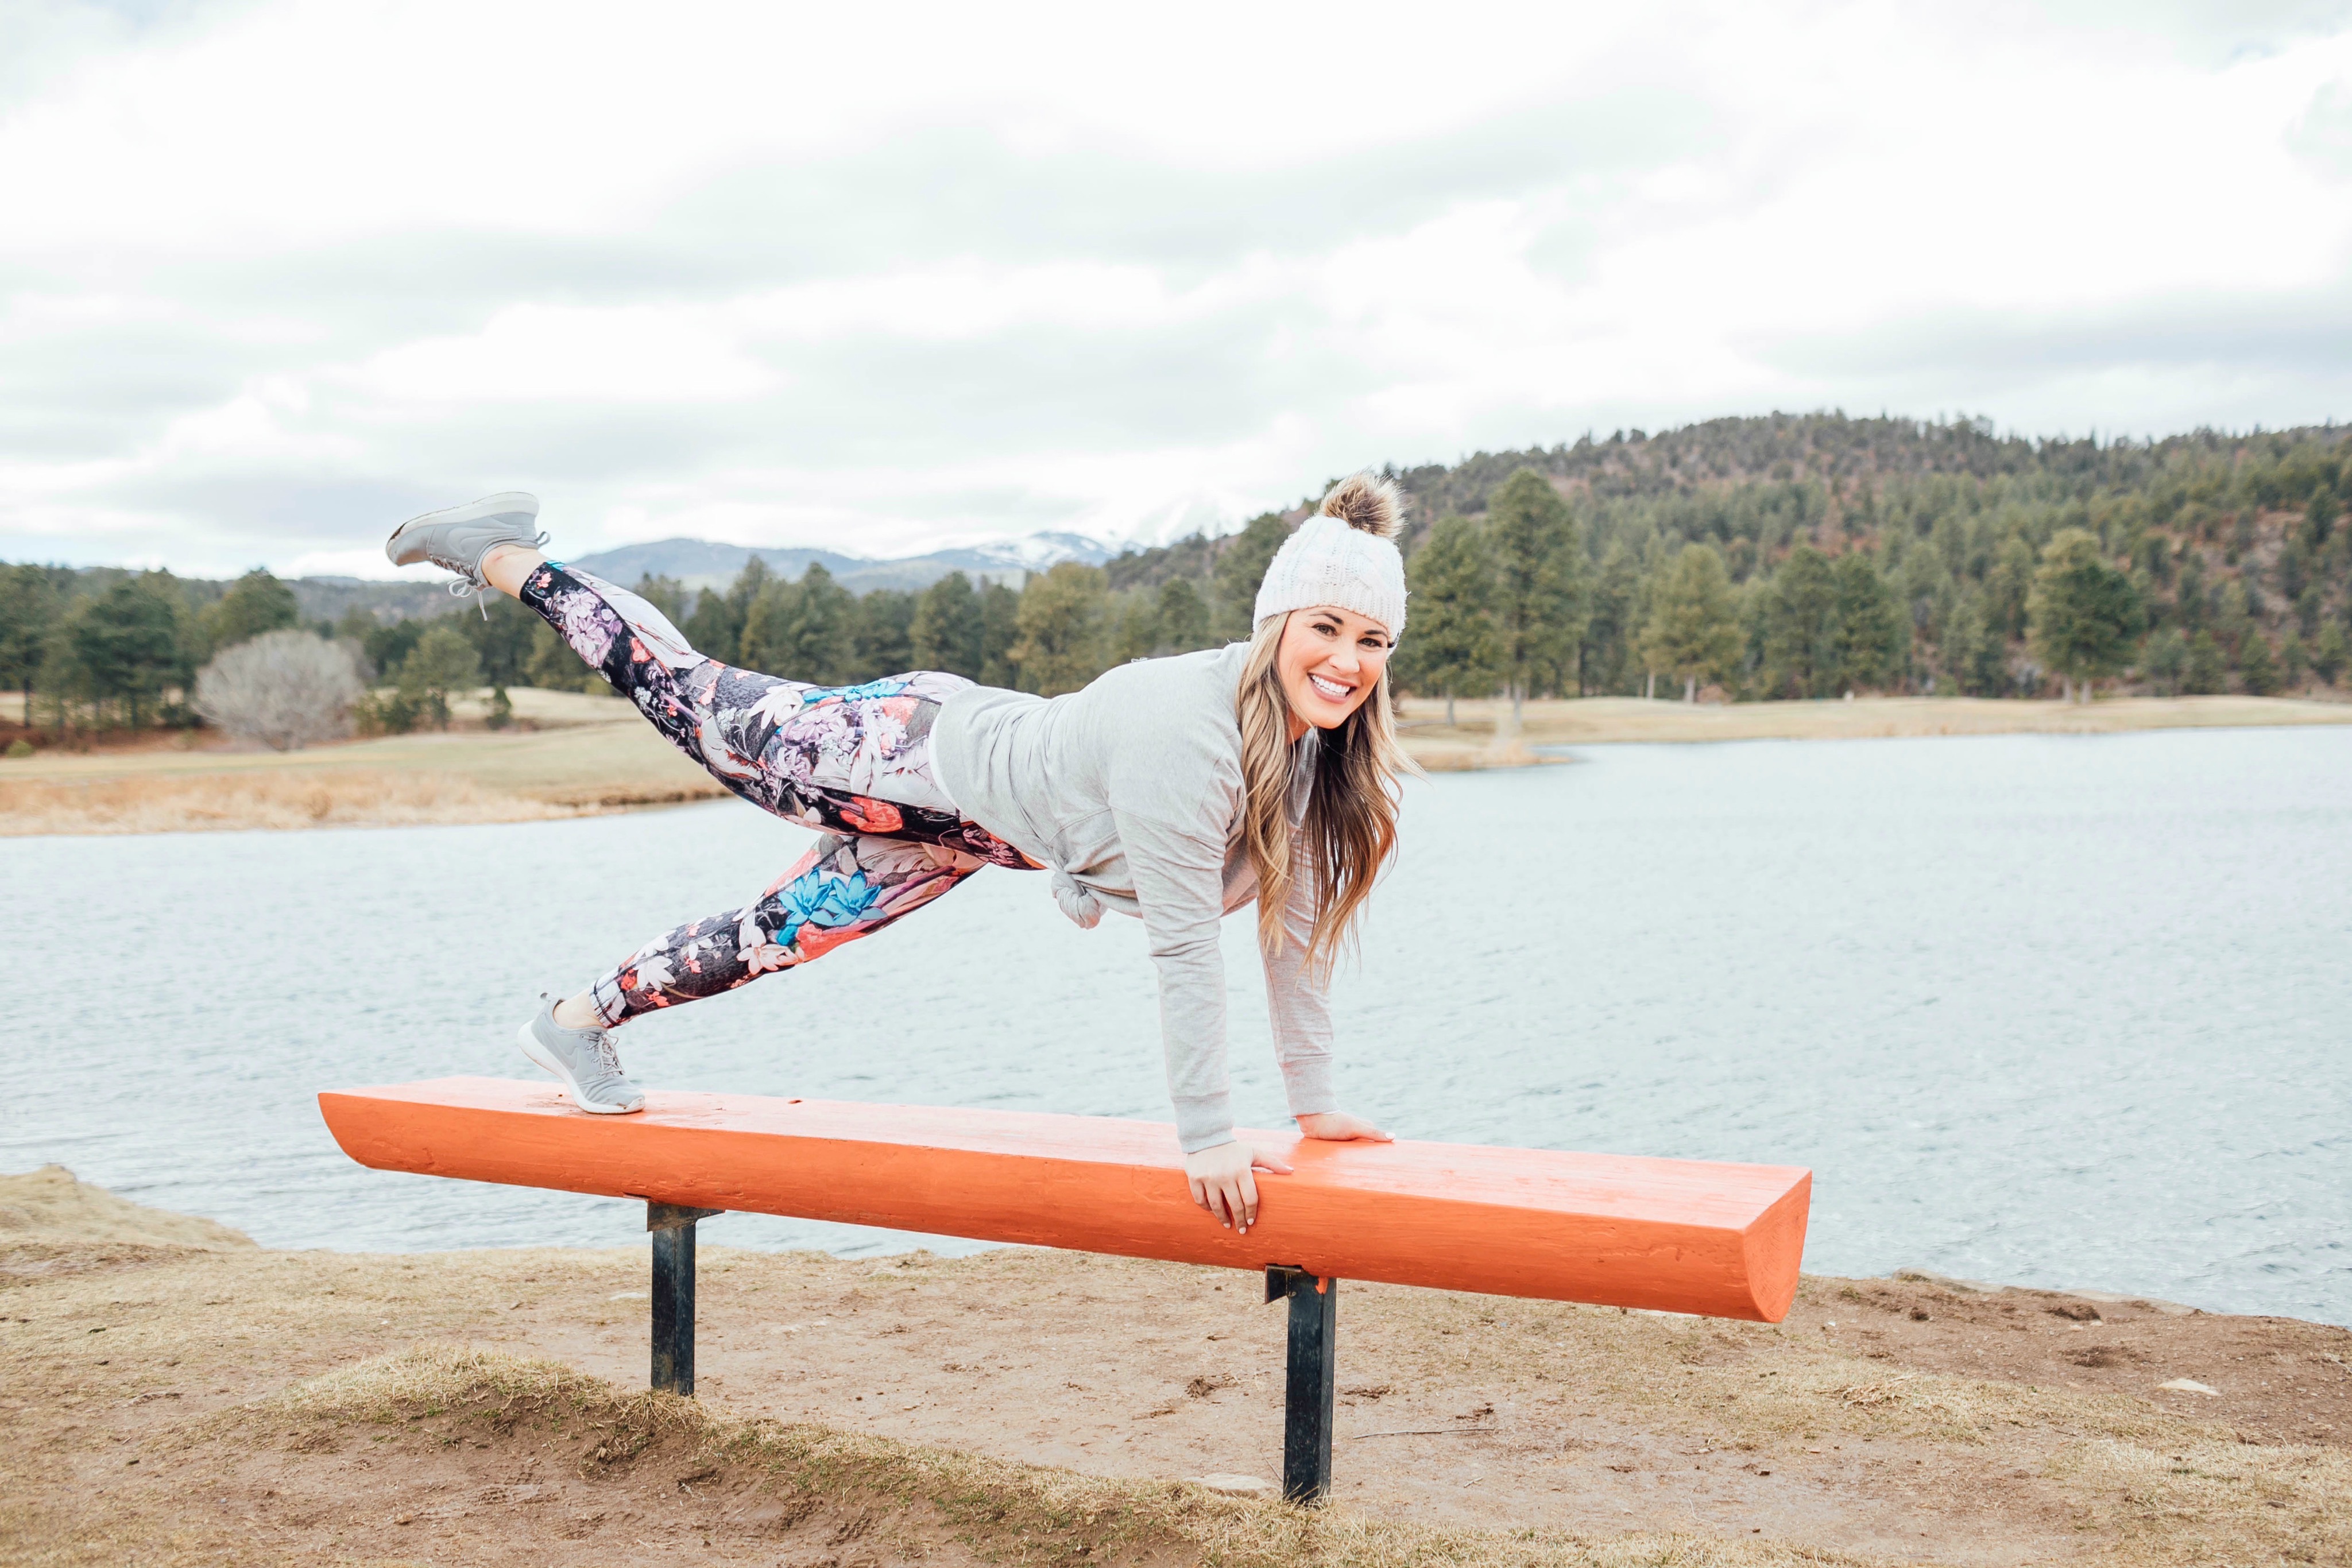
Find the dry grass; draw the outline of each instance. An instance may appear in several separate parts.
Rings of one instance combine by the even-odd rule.
[[[563,693],[517,693],[517,708],[545,727],[525,731],[458,730],[361,740],[289,752],[165,747],[78,753],[52,750],[0,765],[0,836],[41,833],[104,833],[529,821],[718,798],[724,792],[706,773],[678,754],[622,702]]]
[[[1464,1505],[1425,1522],[1394,1470],[1314,1514],[1171,1481],[1213,1465],[1039,1464],[1033,1422],[1123,1419],[1131,1430],[1197,1421],[1223,1453],[1268,1455],[1278,1413],[1250,1391],[1250,1369],[1278,1368],[1279,1314],[1262,1314],[1223,1271],[1014,1250],[966,1259],[846,1260],[705,1249],[706,1397],[697,1403],[614,1387],[644,1371],[643,1251],[525,1250],[382,1257],[160,1247],[127,1220],[120,1243],[89,1246],[77,1210],[0,1240],[0,1562],[55,1563],[410,1561],[620,1565],[685,1549],[695,1560],[1066,1563],[1719,1565],[2070,1562],[2101,1567],[2352,1561],[2352,1450],[2255,1440],[2222,1422],[2169,1416],[2134,1394],[1951,1373],[1873,1359],[1842,1332],[1884,1282],[1807,1280],[1790,1323],[1773,1327],[1362,1285],[1347,1296],[1344,1378],[1380,1385],[1341,1417],[1345,1475],[1408,1464]],[[1490,1437],[1410,1454],[1351,1437],[1364,1429],[1444,1425],[1482,1399],[1503,1412]],[[1698,1485],[1692,1457],[1755,1501],[1738,1529],[1665,1529]],[[1145,1408],[1144,1385],[1199,1370],[1241,1372],[1173,1416]],[[1560,1524],[1559,1487],[1605,1500]],[[2069,1324],[2029,1304],[2027,1327],[2066,1342]],[[881,1432],[853,1393],[893,1390]],[[1088,1339],[1100,1302],[1120,1308],[1109,1341]],[[2147,1317],[2167,1333],[2229,1320]],[[1921,1295],[1947,1322],[1960,1299]]]
[[[0,837],[41,834],[97,834],[532,821],[583,814],[581,810],[519,795],[488,792],[469,779],[450,774],[310,770],[278,774],[113,779],[88,783],[0,781]]]
[[[2107,734],[2150,729],[2352,724],[2352,703],[2305,699],[2210,696],[2173,698],[2121,697],[2080,706],[2053,701],[1885,697],[1839,701],[1700,705],[1625,698],[1529,701],[1525,706],[1521,739],[1528,745],[1721,741],[1748,739],[1875,738],[2002,734]],[[1476,747],[1490,742],[1507,716],[1507,703],[1485,700],[1458,702],[1455,727],[1446,727],[1443,700],[1406,699],[1400,706],[1412,747]]]
[[[188,1435],[191,1441],[303,1444],[324,1423],[362,1423],[398,1428],[423,1443],[499,1445],[520,1437],[565,1449],[583,1476],[614,1475],[651,1465],[692,1474],[703,1492],[773,1496],[786,1518],[877,1510],[885,1515],[884,1541],[905,1557],[921,1557],[941,1533],[992,1561],[1068,1564],[1170,1560],[1254,1568],[1309,1564],[1373,1568],[1779,1568],[1800,1564],[1864,1564],[1876,1560],[1769,1542],[1638,1532],[1599,1542],[1544,1530],[1441,1531],[1337,1508],[1308,1512],[1273,1501],[1222,1497],[1183,1483],[1092,1477],[814,1426],[729,1418],[691,1401],[648,1392],[628,1394],[558,1364],[449,1344],[426,1344],[310,1380],[277,1398],[216,1417]]]
[[[516,690],[515,711],[539,728],[493,733],[478,728],[361,740],[280,754],[195,745],[61,752],[0,763],[0,836],[524,821],[719,798],[722,789],[666,743],[625,703],[582,694]],[[2284,698],[2115,699],[2080,707],[2059,703],[1910,698],[1710,706],[1613,698],[1528,702],[1520,735],[1496,735],[1502,703],[1461,702],[1456,727],[1443,724],[1444,704],[1423,698],[1404,703],[1404,748],[1432,772],[1521,767],[1551,760],[1531,747],[1600,742],[1862,737],[2006,733],[2107,733],[2147,728],[2352,723],[2352,705]],[[457,706],[462,717],[480,707],[479,699]]]
[[[251,1239],[233,1228],[202,1218],[157,1209],[130,1202],[103,1188],[79,1181],[65,1166],[52,1164],[27,1174],[0,1176],[0,1243],[30,1240],[121,1243],[215,1249],[254,1247]]]

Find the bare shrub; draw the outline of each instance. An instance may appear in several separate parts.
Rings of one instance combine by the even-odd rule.
[[[280,752],[347,733],[351,707],[364,691],[352,650],[300,630],[282,630],[265,633],[224,651],[198,673],[194,706],[205,719],[235,736],[257,740]]]

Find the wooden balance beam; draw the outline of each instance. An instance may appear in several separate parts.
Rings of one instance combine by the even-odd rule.
[[[1811,1174],[1807,1169],[1425,1143],[1324,1143],[1286,1133],[1244,1131],[1244,1139],[1278,1151],[1295,1175],[1259,1175],[1261,1220],[1244,1235],[1222,1228],[1191,1201],[1171,1127],[1164,1124],[1063,1115],[653,1091],[643,1112],[626,1116],[581,1114],[552,1087],[505,1080],[458,1078],[320,1093],[321,1114],[343,1152],[369,1167],[644,1200],[653,1235],[653,1384],[692,1393],[694,1222],[728,1209],[1265,1271],[1268,1299],[1290,1303],[1284,1493],[1309,1502],[1329,1489],[1337,1281],[1341,1278],[1778,1322],[1793,1301],[1808,1216]]]

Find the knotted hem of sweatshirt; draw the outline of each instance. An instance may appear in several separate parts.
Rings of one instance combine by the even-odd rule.
[[[1076,882],[1066,870],[1057,865],[1052,869],[1050,882],[1051,891],[1057,904],[1066,916],[1083,929],[1093,929],[1098,925],[1105,912],[1105,906],[1093,892]]]

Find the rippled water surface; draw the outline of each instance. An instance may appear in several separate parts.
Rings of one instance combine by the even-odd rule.
[[[1345,1098],[1407,1136],[1807,1165],[1818,1171],[1808,1268],[1857,1275],[1912,1267],[2026,1283],[2084,1285],[2351,1323],[2352,729],[1585,748],[1569,767],[1438,779],[1410,790],[1403,853],[1338,998]],[[18,967],[7,1033],[16,1112],[0,1133],[0,1168],[54,1161],[144,1202],[217,1217],[272,1245],[381,1249],[625,1241],[642,1231],[636,1205],[363,1171],[339,1154],[316,1115],[318,1088],[465,1072],[530,1075],[510,1038],[541,988],[572,988],[659,927],[739,903],[793,858],[807,835],[735,804],[533,826],[0,841],[0,929]],[[738,993],[635,1024],[619,1037],[634,1072],[654,1085],[1162,1117],[1153,977],[1134,921],[1081,933],[1057,915],[1041,876],[992,871],[893,930]],[[1228,923],[1238,1099],[1245,1123],[1277,1125],[1282,1111],[1244,915]],[[755,1216],[709,1222],[712,1242],[887,1249],[906,1239]]]

